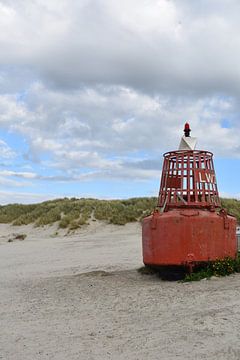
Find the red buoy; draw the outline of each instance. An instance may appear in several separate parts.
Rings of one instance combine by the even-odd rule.
[[[237,253],[236,222],[235,217],[228,215],[221,207],[218,191],[213,161],[213,156],[212,152],[191,149],[191,144],[196,143],[193,138],[187,139],[186,131],[190,131],[190,126],[186,122],[184,130],[185,135],[182,139],[180,150],[165,153],[157,209],[149,216],[143,219],[142,228],[143,261],[145,265],[178,265],[193,266],[197,263],[211,261],[228,257],[235,258]]]

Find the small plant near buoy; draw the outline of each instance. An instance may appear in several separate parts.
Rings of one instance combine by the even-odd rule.
[[[183,282],[199,281],[203,279],[209,279],[213,276],[217,277],[221,277],[228,276],[234,273],[240,273],[240,254],[239,252],[236,260],[230,257],[226,257],[223,259],[218,259],[212,262],[199,264],[194,267],[192,273],[189,273],[186,268],[178,266],[173,267],[167,266],[158,267],[144,266],[138,269],[138,272],[143,275],[156,275],[163,280],[173,281],[180,280]]]
[[[218,259],[215,261],[211,262],[206,265],[203,265],[195,268],[191,274],[187,274],[183,280],[185,282],[194,281],[198,281],[204,279],[209,279],[213,276],[218,277],[228,276],[234,273],[239,273],[240,271],[240,255],[239,253],[236,259],[234,259],[230,257],[226,257],[223,259]]]

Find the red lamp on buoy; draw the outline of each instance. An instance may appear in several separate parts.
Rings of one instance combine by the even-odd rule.
[[[189,123],[185,123],[184,130],[185,137],[190,137],[190,133],[191,131]]]
[[[191,129],[187,122],[184,128],[184,135],[181,140],[179,150],[167,152],[163,155],[164,159],[157,209],[149,216],[143,219],[142,228],[143,261],[145,265],[155,266],[174,265],[181,265],[191,267],[198,263],[229,257],[235,258],[237,253],[236,219],[228,214],[221,208],[213,162],[213,155],[210,151],[195,150],[196,139],[190,136]]]

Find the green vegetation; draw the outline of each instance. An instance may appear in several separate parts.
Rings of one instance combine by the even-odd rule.
[[[196,267],[191,274],[187,274],[184,279],[183,281],[185,282],[194,281],[198,281],[205,278],[209,279],[210,277],[214,276],[218,277],[227,276],[234,273],[239,273],[240,271],[240,255],[238,255],[236,259],[231,259],[233,258],[228,257],[211,262],[205,265],[199,266],[201,267]]]
[[[150,214],[156,206],[158,198],[152,197],[150,198],[135,198],[124,200],[107,200],[87,199],[83,198],[79,199],[73,198],[70,199],[66,198],[43,202],[43,203],[27,205],[15,204],[0,206],[0,223],[11,223],[14,225],[26,225],[32,223],[36,226],[42,226],[58,222],[60,228],[74,230],[84,225],[89,223],[89,220],[101,220],[112,224],[123,225],[130,222],[140,221],[144,217]],[[222,199],[222,205],[228,212],[236,217],[240,223],[240,201],[233,199]]]
[[[229,257],[211,262],[199,264],[199,265],[194,267],[192,273],[189,273],[187,268],[174,266],[166,266],[158,267],[144,266],[138,269],[138,272],[143,275],[156,275],[163,280],[180,280],[184,282],[198,281],[204,279],[210,279],[212,276],[219,277],[227,276],[234,273],[240,273],[240,255],[239,253],[236,259]]]
[[[231,199],[223,198],[221,199],[222,207],[226,209],[228,213],[236,217],[239,224],[240,222],[240,201],[235,199]]]
[[[157,198],[134,198],[126,200],[113,200],[81,199],[72,198],[72,199],[65,198],[63,199],[58,199],[37,204],[29,205],[11,204],[13,205],[0,206],[0,223],[11,223],[14,225],[26,225],[32,223],[36,226],[42,226],[59,222],[59,228],[74,230],[84,225],[89,223],[90,219],[106,221],[108,223],[123,225],[129,222],[139,221],[145,216],[151,213],[156,206],[157,202]]]

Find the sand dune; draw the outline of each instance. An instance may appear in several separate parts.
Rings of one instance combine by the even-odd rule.
[[[136,270],[141,264],[141,229],[139,224],[129,224],[125,226],[114,226],[93,222],[91,226],[81,229],[76,233],[66,235],[64,231],[59,232],[56,227],[35,228],[31,226],[13,227],[9,225],[0,225],[0,322],[1,326],[0,349],[0,359],[15,360],[54,359],[60,360],[123,359],[137,360],[146,359],[154,360],[159,359],[240,359],[240,275],[233,275],[227,278],[216,279],[192,283],[165,282],[154,276],[139,275]],[[25,240],[16,239],[16,234],[27,234]]]

